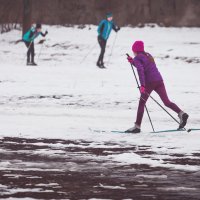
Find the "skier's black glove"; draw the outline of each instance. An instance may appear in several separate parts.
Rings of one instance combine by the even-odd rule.
[[[45,33],[45,37],[48,33],[48,32],[46,29]]]
[[[43,39],[39,41],[38,44],[43,44],[45,40],[46,39]]]
[[[117,27],[116,30],[117,33],[120,29],[120,27]]]

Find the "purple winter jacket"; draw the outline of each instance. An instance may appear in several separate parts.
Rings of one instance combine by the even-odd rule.
[[[136,57],[133,59],[133,63],[132,64],[136,67],[138,74],[140,82],[140,83],[142,86],[146,86],[149,83],[156,81],[163,81],[162,77],[159,71],[158,70],[153,58],[149,53],[143,52],[139,52]]]

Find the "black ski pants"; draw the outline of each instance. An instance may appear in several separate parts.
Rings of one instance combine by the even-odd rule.
[[[28,48],[27,55],[27,62],[30,62],[30,58],[31,58],[31,62],[34,62],[35,51],[34,46],[34,42],[28,42],[24,41],[27,48]]]
[[[103,60],[105,52],[106,44],[107,41],[105,40],[100,36],[98,36],[98,42],[100,46],[101,50],[98,60],[98,61],[99,64],[103,64]]]

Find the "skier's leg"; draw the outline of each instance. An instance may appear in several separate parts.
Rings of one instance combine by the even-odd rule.
[[[28,42],[25,42],[25,44],[28,50],[27,53],[27,64],[30,63],[30,56],[31,52],[30,49],[30,44],[32,43]]]
[[[107,41],[103,40],[102,45],[103,49],[102,47],[102,54],[101,63],[103,66],[104,62],[103,61],[106,47],[106,42]]]
[[[140,129],[143,117],[145,106],[149,96],[154,89],[155,85],[154,83],[150,83],[148,84],[147,84],[145,89],[145,93],[142,93],[140,98],[138,107],[137,112],[137,116],[135,124],[135,126],[131,128],[124,132],[131,133],[140,133]]]
[[[152,91],[153,90],[153,86],[152,84],[148,84],[150,85],[146,86],[146,93],[141,94],[141,96],[139,102],[137,113],[137,117],[136,119],[135,126],[125,131],[127,133],[140,133],[140,130],[142,129],[140,129],[143,116],[144,112],[145,105],[148,99],[149,95]]]
[[[31,53],[31,62],[34,63],[34,58],[35,54],[34,43],[32,41],[30,49]]]
[[[176,104],[170,101],[167,95],[167,94],[164,83],[162,81],[155,90],[158,94],[165,105],[166,106],[168,107],[178,114],[179,119],[180,117],[180,122],[179,129],[184,128],[187,123],[187,118],[188,120],[189,115],[181,110]]]
[[[148,84],[146,87],[146,89],[145,93],[141,94],[141,97],[140,98],[138,107],[137,114],[136,123],[135,121],[136,126],[140,127],[141,125],[142,120],[144,112],[144,109],[149,96],[153,90],[154,88],[152,84]]]
[[[101,55],[102,51],[102,46],[100,37],[98,35],[98,41],[100,48],[100,54],[98,58],[97,65],[98,66],[100,66]]]
[[[99,37],[98,38],[98,42],[100,46],[101,49],[99,57],[97,63],[97,65],[102,65],[103,63],[103,59],[105,51],[106,43],[107,42],[103,39]]]
[[[156,86],[155,90],[158,94],[166,107],[168,107],[178,114],[179,113],[181,112],[181,109],[174,103],[169,100],[166,90],[164,83],[165,82],[159,82],[157,88]]]

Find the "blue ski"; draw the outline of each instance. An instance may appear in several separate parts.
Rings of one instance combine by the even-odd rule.
[[[102,133],[127,133],[124,131],[118,131],[116,130],[112,131],[98,130],[92,130],[93,132]]]
[[[152,132],[150,133],[159,133],[172,132],[180,132],[184,131],[188,132],[195,131],[200,131],[200,129],[195,128],[191,128],[189,129],[179,129],[181,130],[176,129],[168,130],[164,130]]]
[[[182,131],[186,132],[184,131],[188,132],[195,131],[199,131],[200,133],[200,129],[196,128],[192,128],[188,129],[179,129],[181,130],[174,129],[168,130],[164,130],[152,132],[149,133],[160,133],[175,132],[184,132]],[[103,130],[92,130],[93,132],[100,133],[122,133],[126,134],[126,133],[125,131],[115,130],[111,131],[107,130],[109,131]]]

